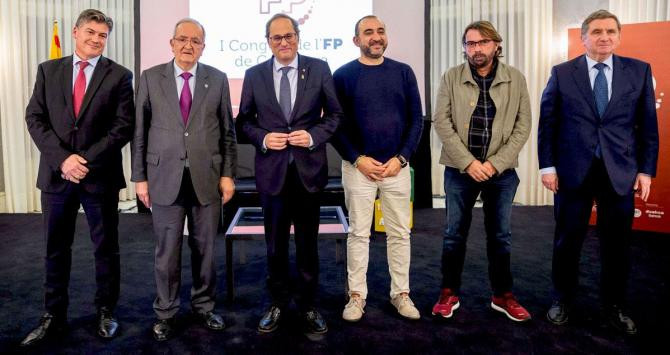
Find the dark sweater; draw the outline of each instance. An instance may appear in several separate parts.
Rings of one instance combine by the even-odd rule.
[[[352,163],[361,155],[367,155],[383,163],[399,153],[409,160],[416,149],[420,139],[423,123],[422,119],[423,115],[420,97],[415,76],[411,68],[407,65],[385,57],[381,65],[365,65],[356,60],[348,63],[336,70],[333,76],[339,100],[344,112],[344,119],[332,143],[342,157]]]

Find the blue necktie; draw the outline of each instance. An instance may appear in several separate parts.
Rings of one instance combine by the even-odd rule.
[[[606,64],[602,63],[597,63],[594,67],[598,70],[593,87],[593,91],[595,99],[597,111],[601,119],[604,114],[609,101],[608,96],[608,87],[606,77],[604,71]]]
[[[608,104],[608,88],[607,81],[606,77],[604,73],[604,69],[607,65],[603,63],[597,63],[594,67],[598,70],[598,74],[596,76],[593,87],[593,91],[596,103],[596,107],[599,115],[599,118],[602,119]],[[594,153],[597,158],[602,158],[602,153],[600,144],[598,143]]]
[[[292,68],[287,66],[280,69],[282,72],[282,76],[280,82],[279,102],[283,113],[287,122],[290,120],[291,108],[291,89],[289,80],[287,76],[288,71]]]

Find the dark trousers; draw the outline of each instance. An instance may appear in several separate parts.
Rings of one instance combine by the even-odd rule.
[[[443,288],[449,288],[458,294],[461,284],[461,277],[465,256],[467,239],[472,219],[472,209],[480,192],[483,203],[484,219],[487,241],[488,271],[493,293],[498,296],[510,291],[512,287],[512,277],[510,269],[511,234],[510,224],[512,204],[519,181],[515,170],[510,169],[484,182],[476,182],[467,174],[463,174],[457,169],[446,167],[444,174],[447,222],[444,234],[442,260]]]
[[[630,193],[622,196],[617,194],[613,188],[602,160],[596,158],[584,182],[578,189],[570,190],[560,187],[555,198],[555,212],[556,224],[553,256],[552,275],[556,299],[568,303],[572,303],[578,282],[578,268],[581,250],[587,231],[594,198],[597,204],[598,217],[596,231],[600,241],[601,261],[601,296],[604,305],[621,305],[624,301],[629,268],[629,246],[633,218],[634,200],[632,189]]]
[[[191,309],[197,313],[205,313],[213,310],[215,305],[215,296],[216,274],[214,260],[214,244],[220,216],[220,201],[205,205],[200,204],[193,188],[189,170],[185,168],[177,200],[171,205],[166,206],[156,204],[152,204],[152,217],[156,239],[154,271],[157,290],[157,295],[153,305],[154,311],[159,319],[167,319],[175,316],[179,309],[180,303],[182,244],[184,237],[184,226],[186,216],[188,221],[188,243],[191,253],[191,272],[192,276],[191,299]]]
[[[284,307],[290,302],[289,253],[289,241],[291,224],[293,221],[296,252],[296,264],[298,275],[296,302],[301,311],[306,311],[313,307],[318,285],[319,262],[318,257],[317,240],[320,216],[319,193],[311,193],[306,190],[301,182],[294,164],[290,164],[287,174],[285,183],[280,194],[274,196],[261,193],[261,201],[263,209],[265,234],[267,250],[268,268],[267,283],[272,302],[275,306]]]
[[[118,300],[120,284],[120,265],[118,239],[118,190],[114,189],[102,194],[93,194],[74,184],[69,184],[65,191],[58,193],[42,192],[41,197],[45,230],[46,248],[45,266],[46,270],[45,284],[45,309],[56,316],[65,318],[69,301],[68,290],[72,257],[71,247],[73,243],[77,215],[80,205],[84,208],[94,248],[96,284],[95,305],[99,308],[104,306],[114,310]]]

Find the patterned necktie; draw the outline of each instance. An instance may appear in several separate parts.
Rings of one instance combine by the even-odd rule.
[[[280,88],[279,99],[280,106],[287,122],[290,120],[291,108],[291,89],[289,80],[287,76],[288,71],[293,68],[287,66],[280,69],[282,72],[282,76],[280,82]]]
[[[598,70],[598,74],[596,76],[593,87],[593,91],[596,103],[596,107],[599,115],[599,118],[602,119],[608,104],[608,87],[606,78],[604,73],[604,69],[607,65],[603,63],[597,63],[594,67]],[[599,141],[596,146],[594,154],[598,158],[602,158],[602,150]]]
[[[188,72],[184,72],[180,75],[184,80],[184,85],[183,85],[179,101],[181,114],[183,119],[184,125],[186,125],[188,121],[190,111],[192,103],[192,96],[189,84],[189,80],[192,76],[192,74]]]
[[[78,118],[86,89],[86,78],[84,70],[89,63],[85,61],[79,61],[79,71],[75,81],[73,93],[73,100],[74,112],[75,118]]]
[[[597,63],[594,67],[598,70],[598,74],[596,75],[593,87],[593,91],[595,99],[597,111],[601,119],[604,114],[609,101],[608,96],[608,86],[606,78],[604,71],[606,64],[602,63]]]

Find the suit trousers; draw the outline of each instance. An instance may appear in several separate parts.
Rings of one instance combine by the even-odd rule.
[[[267,284],[273,306],[286,307],[290,301],[291,287],[289,272],[289,243],[291,222],[294,226],[294,232],[296,255],[296,265],[298,276],[295,299],[298,308],[302,311],[313,309],[318,286],[319,261],[317,243],[320,215],[319,193],[313,193],[306,190],[298,174],[295,163],[290,163],[288,169],[285,183],[279,195],[260,194],[263,209],[268,271]]]
[[[156,236],[155,259],[155,278],[157,290],[157,296],[153,304],[154,311],[159,319],[166,319],[174,317],[179,309],[180,299],[182,247],[185,218],[188,222],[188,243],[191,253],[191,272],[192,276],[191,299],[191,308],[194,313],[204,313],[214,310],[215,296],[216,274],[214,260],[214,245],[219,223],[221,202],[219,201],[205,205],[200,204],[192,185],[189,169],[185,167],[178,197],[175,202],[168,206],[152,204],[152,214],[154,229]]]
[[[449,288],[458,293],[461,285],[461,276],[464,264],[466,245],[472,218],[472,209],[480,192],[483,206],[487,254],[489,263],[488,268],[489,278],[494,295],[499,296],[507,292],[511,291],[513,282],[510,267],[511,241],[511,215],[512,205],[519,182],[515,169],[509,169],[483,182],[477,182],[467,174],[462,173],[457,169],[445,166],[444,177],[446,204],[447,223],[444,234],[442,260],[443,288]]]
[[[45,265],[46,271],[45,284],[45,309],[58,317],[65,317],[69,301],[68,290],[72,257],[71,247],[73,243],[77,216],[80,205],[83,206],[89,227],[90,235],[94,248],[96,284],[95,305],[99,308],[104,306],[113,310],[118,302],[120,283],[120,264],[118,238],[118,189],[113,189],[101,194],[91,194],[80,186],[70,182],[62,193],[41,192],[41,199],[45,229],[46,249]]]
[[[560,188],[556,196],[554,209],[556,222],[552,270],[555,298],[567,303],[572,303],[578,282],[578,268],[581,250],[587,232],[594,198],[596,202],[598,215],[596,230],[600,243],[601,265],[601,299],[604,305],[623,305],[629,269],[629,247],[633,219],[634,199],[633,191],[622,196],[616,193],[613,188],[603,161],[595,158],[583,184],[579,188],[572,190]]]
[[[379,190],[381,205],[387,238],[387,257],[391,280],[390,297],[392,298],[403,292],[409,292],[409,274],[411,254],[410,233],[410,211],[411,177],[409,167],[404,168],[395,176],[385,178],[381,181],[370,181],[356,168],[349,161],[342,160],[342,180],[345,196],[345,203],[349,213],[349,229],[347,239],[347,266],[349,294],[356,293],[366,300],[368,290],[366,280],[369,258],[369,246],[375,199]]]

